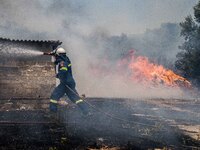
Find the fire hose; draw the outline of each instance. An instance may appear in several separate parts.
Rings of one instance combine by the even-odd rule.
[[[134,121],[131,121],[121,118],[118,117],[113,115],[113,114],[108,113],[101,110],[93,105],[87,101],[82,97],[77,94],[79,93],[77,93],[67,85],[65,83],[66,88],[67,88],[73,93],[81,99],[89,106],[93,109],[103,114],[108,117],[113,119],[118,120],[125,122],[132,123],[144,126],[151,126],[153,128],[160,128],[161,126],[161,124],[155,125],[151,125],[138,122]],[[56,53],[56,51],[52,51],[54,52],[45,52],[42,54],[46,55],[50,55],[54,56],[58,55]]]
[[[155,129],[161,128],[162,125],[161,124],[155,125],[151,125],[138,122],[134,121],[127,120],[113,115],[113,114],[108,113],[101,110],[90,103],[84,99],[80,96],[77,94],[79,93],[77,93],[67,85],[65,83],[66,88],[67,88],[81,99],[89,106],[95,110],[99,112],[112,119],[119,120],[125,122],[136,124],[144,126],[149,126],[153,128],[157,128]]]

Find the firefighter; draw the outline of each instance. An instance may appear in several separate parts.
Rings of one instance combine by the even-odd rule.
[[[77,104],[82,111],[84,115],[88,115],[89,113],[86,103],[80,97],[78,93],[75,88],[76,84],[72,74],[72,67],[70,59],[66,56],[66,51],[62,48],[58,48],[51,53],[55,53],[55,55],[53,55],[55,59],[54,65],[55,63],[56,76],[59,80],[60,82],[59,84],[53,91],[50,98],[50,107],[49,105],[50,112],[55,113],[57,112],[58,104],[59,99],[65,95],[66,94],[71,101]]]

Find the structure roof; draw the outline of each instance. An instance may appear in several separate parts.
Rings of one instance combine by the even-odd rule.
[[[14,39],[4,38],[0,37],[0,40],[3,41],[17,42],[21,42],[34,43],[41,43],[48,44],[52,45],[50,44],[56,45],[60,45],[63,43],[61,41],[57,40],[58,41],[52,40],[28,40],[18,39]]]

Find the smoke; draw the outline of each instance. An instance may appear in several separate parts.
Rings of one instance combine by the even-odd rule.
[[[166,67],[173,68],[173,61],[178,50],[178,46],[180,42],[179,35],[180,30],[177,24],[177,18],[182,19],[189,13],[197,0],[177,0],[173,3],[169,0],[162,2],[157,0],[131,1],[116,1],[112,0],[108,1],[72,0],[35,0],[31,1],[21,0],[16,1],[8,0],[2,0],[0,3],[0,32],[1,36],[10,38],[23,39],[46,40],[60,40],[64,42],[63,46],[68,52],[69,57],[71,58],[73,66],[73,71],[77,84],[78,90],[89,96],[104,97],[170,97],[180,97],[182,92],[164,88],[152,89],[146,88],[141,85],[135,84],[127,83],[124,78],[119,78],[118,74],[110,74],[99,77],[93,75],[90,70],[90,64],[108,65],[111,71],[116,64],[116,61],[127,52],[131,49],[136,49],[137,53],[148,57],[155,62],[165,65]],[[161,24],[165,22],[173,22],[175,23]],[[154,92],[158,90],[161,92]],[[152,15],[146,15],[150,13]],[[104,61],[106,58],[107,62]],[[180,10],[176,8],[181,8]]]
[[[0,46],[1,58],[24,58],[28,57],[27,58],[39,56],[43,55],[43,52],[32,49],[25,48],[13,47],[9,46],[3,47]]]

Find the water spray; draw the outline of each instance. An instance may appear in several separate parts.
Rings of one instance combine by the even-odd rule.
[[[6,48],[1,48],[0,51],[2,56],[7,57],[31,57],[43,55],[43,52],[34,50],[35,49],[28,49],[16,47],[4,47]]]

